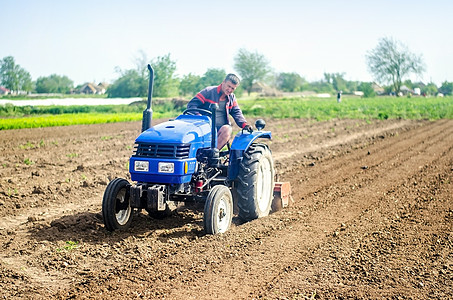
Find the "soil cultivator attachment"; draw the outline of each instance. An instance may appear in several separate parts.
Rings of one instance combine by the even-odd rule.
[[[272,211],[274,212],[282,209],[288,206],[290,202],[294,201],[293,200],[291,194],[291,187],[289,182],[275,182],[274,191],[273,190],[274,196],[272,204]]]

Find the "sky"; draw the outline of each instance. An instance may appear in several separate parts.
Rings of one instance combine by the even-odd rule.
[[[418,1],[394,0],[369,1],[363,0],[319,0],[315,1],[297,0],[229,0],[225,1],[201,0],[90,0],[0,0],[0,57],[13,56],[16,63],[30,73],[33,80],[55,74],[69,77],[76,85],[88,82],[112,82],[121,76],[120,71],[137,68],[137,61],[145,55],[148,61],[168,54],[176,64],[176,75],[180,77],[189,74],[202,75],[210,68],[224,69],[227,73],[234,72],[234,57],[241,48],[264,55],[274,73],[296,72],[310,82],[323,79],[323,73],[344,73],[347,80],[362,81],[372,81],[373,77],[368,70],[365,57],[368,52],[376,48],[380,38],[393,38],[406,46],[411,53],[422,56],[427,71],[422,75],[410,77],[411,81],[433,82],[439,86],[445,81],[453,82],[453,40],[451,36],[453,28],[453,0]]]

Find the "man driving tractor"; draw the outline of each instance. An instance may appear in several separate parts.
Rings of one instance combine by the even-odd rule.
[[[237,102],[234,91],[240,83],[240,79],[234,74],[229,73],[220,85],[207,87],[199,92],[187,105],[187,109],[199,108],[209,110],[211,104],[218,104],[215,123],[217,128],[217,148],[220,150],[227,144],[231,137],[232,133],[232,129],[228,114],[232,116],[238,126],[243,129],[248,131],[252,131],[252,127],[247,122]]]

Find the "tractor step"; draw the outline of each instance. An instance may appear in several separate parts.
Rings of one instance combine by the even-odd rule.
[[[283,208],[287,207],[289,204],[291,200],[292,203],[291,189],[290,182],[275,182],[274,191],[274,196],[272,204],[272,212],[275,212],[282,209]]]

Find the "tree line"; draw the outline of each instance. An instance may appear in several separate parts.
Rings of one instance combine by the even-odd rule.
[[[148,80],[148,72],[146,67],[149,62],[153,66],[155,73],[153,95],[157,97],[165,97],[192,96],[205,87],[220,84],[226,76],[225,69],[210,68],[202,76],[189,73],[180,78],[176,76],[176,63],[168,54],[148,60],[145,53],[141,52],[141,56],[137,59],[135,68],[125,70],[117,69],[119,76],[107,89],[108,97],[143,97],[147,96]],[[335,93],[341,91],[345,93],[351,93],[355,91],[361,91],[364,97],[371,97],[376,95],[371,82],[349,81],[345,79],[345,73],[324,73],[323,79],[313,82],[309,82],[299,74],[294,72],[273,73],[269,61],[257,51],[253,52],[240,48],[234,58],[234,69],[241,78],[241,84],[235,93],[239,95],[245,92],[250,94],[255,83],[265,83],[269,86],[283,92],[290,92],[313,91],[319,93]],[[411,89],[420,88],[422,94],[434,95],[440,92],[446,95],[451,95],[453,90],[453,83],[445,81],[439,88],[433,83],[423,84],[413,83],[407,78],[412,74],[422,74],[426,69],[421,55],[412,54],[405,45],[398,41],[391,38],[381,38],[375,48],[367,52],[366,58],[369,71],[378,83],[382,84],[385,94],[400,94],[403,85]],[[17,64],[12,56],[8,56],[0,60],[0,85],[14,92],[58,93],[67,94],[74,90],[74,82],[67,77],[54,74],[46,77],[39,77],[36,81],[32,81],[30,74],[23,68]]]

